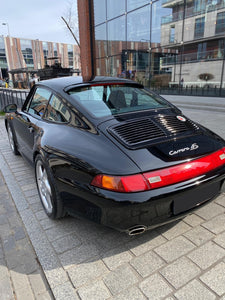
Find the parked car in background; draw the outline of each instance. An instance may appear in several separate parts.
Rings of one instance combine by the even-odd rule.
[[[161,97],[146,89],[141,85],[130,80],[118,78],[98,77],[86,83],[81,77],[66,77],[39,82],[32,88],[21,110],[18,112],[16,105],[7,105],[5,123],[12,151],[16,154],[21,154],[34,165],[37,186],[42,204],[48,216],[53,219],[62,217],[66,214],[80,216],[133,235],[180,218],[213,199],[225,190],[225,140],[183,115],[179,109]]]

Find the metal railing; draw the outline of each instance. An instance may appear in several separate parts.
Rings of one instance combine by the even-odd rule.
[[[216,49],[212,50],[199,52],[194,52],[181,55],[175,55],[167,56],[162,58],[162,64],[163,66],[168,65],[170,65],[182,63],[196,62],[201,61],[220,60],[221,59],[222,61],[224,54],[224,50],[222,49]]]
[[[4,88],[0,88],[0,111],[2,111],[6,105],[14,103],[17,104],[18,108],[21,108],[29,92],[29,90],[23,90]]]
[[[210,85],[204,87],[192,86],[181,87],[181,86],[161,87],[156,87],[150,88],[158,94],[167,95],[177,95],[196,96],[204,96],[208,97],[212,96],[213,97],[225,97],[225,90],[224,88],[214,87],[210,87]]]

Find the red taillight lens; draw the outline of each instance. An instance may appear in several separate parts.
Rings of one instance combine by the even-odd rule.
[[[150,172],[128,176],[113,176],[101,174],[95,176],[91,183],[94,186],[101,188],[118,192],[139,192],[162,187],[170,185],[194,178],[202,175],[225,164],[225,148],[224,148],[214,153],[196,160],[171,167]]]
[[[212,170],[217,168],[225,164],[225,148],[224,148],[214,153],[196,160],[192,161],[188,163],[185,163],[172,167],[151,172],[144,173],[144,177],[147,179],[150,184],[151,189],[153,189],[173,184],[177,183],[197,177],[207,173]]]
[[[119,192],[135,192],[148,190],[150,188],[146,180],[142,174],[133,175],[129,176],[113,176],[99,174],[99,175],[95,176],[91,184],[94,186],[102,188]]]

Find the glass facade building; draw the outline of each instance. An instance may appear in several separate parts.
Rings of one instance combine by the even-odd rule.
[[[4,38],[2,37],[0,37],[0,66],[2,66],[2,68],[6,68],[7,66],[7,61],[5,47]]]
[[[94,13],[96,57],[96,75],[116,76],[130,78],[151,87],[165,87],[170,88],[179,87],[220,88],[225,88],[225,50],[225,0],[160,0],[156,1],[138,0],[94,0]]]

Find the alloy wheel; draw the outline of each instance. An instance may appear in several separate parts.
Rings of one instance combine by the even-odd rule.
[[[13,152],[15,152],[15,148],[13,134],[11,129],[9,125],[8,128],[8,135],[10,146]]]
[[[37,184],[41,199],[42,202],[45,209],[48,214],[51,214],[53,210],[53,207],[51,199],[52,199],[52,192],[50,184],[48,178],[46,170],[43,165],[43,164],[39,159],[36,164],[36,172]]]

